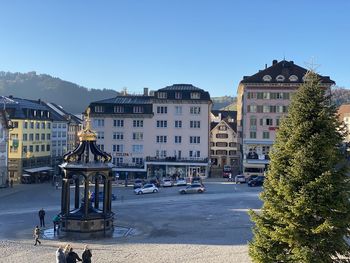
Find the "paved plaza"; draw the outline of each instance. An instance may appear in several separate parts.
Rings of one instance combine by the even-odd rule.
[[[258,209],[262,206],[258,196],[262,188],[250,188],[245,184],[237,185],[230,182],[209,180],[204,183],[207,189],[204,194],[180,195],[177,191],[182,187],[161,188],[159,193],[144,195],[134,195],[132,186],[114,185],[113,192],[118,198],[112,204],[113,210],[116,214],[115,219],[116,229],[114,237],[97,240],[59,240],[52,235],[52,217],[60,211],[60,189],[56,190],[51,184],[17,185],[12,189],[0,189],[0,245],[3,262],[54,262],[55,251],[59,244],[71,243],[78,254],[81,254],[84,245],[89,244],[93,251],[93,262],[250,262],[247,251],[247,243],[252,237],[251,228],[252,224],[247,213],[248,209]],[[46,212],[46,226],[41,246],[33,246],[32,230],[34,226],[39,224],[38,212],[42,207]]]

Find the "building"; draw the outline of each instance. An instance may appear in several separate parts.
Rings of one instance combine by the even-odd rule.
[[[341,122],[343,122],[347,129],[348,133],[345,139],[345,142],[348,143],[350,142],[350,108],[350,104],[343,104],[345,105],[341,105],[338,110],[339,120]]]
[[[212,110],[211,115],[210,147],[211,169],[212,175],[218,176],[222,176],[224,166],[230,166],[233,175],[237,175],[239,173],[240,165],[240,148],[238,144],[237,127],[236,119],[237,117],[237,111],[232,111]]]
[[[1,108],[0,113],[0,187],[4,187],[7,186],[8,178],[8,147],[9,129],[12,128],[11,123],[8,118],[8,116],[5,110]],[[4,103],[9,102],[7,98],[1,95],[0,99],[0,103]]]
[[[97,143],[101,149],[111,154],[118,174],[136,177],[167,177],[171,176],[188,177],[200,175],[209,176],[209,143],[211,102],[209,93],[190,84],[176,84],[158,90],[149,95],[146,88],[143,95],[127,95],[90,103],[93,127],[97,132]]]
[[[297,65],[292,61],[283,60],[279,62],[275,59],[271,66],[264,69],[253,75],[249,76],[245,76],[238,86],[237,105],[237,113],[238,133],[242,147],[242,169],[245,176],[256,174],[262,174],[267,169],[269,162],[269,152],[275,139],[275,135],[282,117],[287,114],[292,95],[304,81],[304,77],[307,70]],[[321,85],[328,90],[335,82],[331,80],[328,76],[320,76]]]
[[[43,172],[49,172],[51,163],[51,129],[52,121],[50,113],[47,107],[43,106],[40,100],[38,101],[16,98],[9,96],[0,101],[0,106],[8,115],[12,123],[12,128],[9,132],[8,151],[8,170],[9,180],[20,181],[24,170],[28,174]]]

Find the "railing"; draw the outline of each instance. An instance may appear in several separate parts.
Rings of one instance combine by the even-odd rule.
[[[144,163],[140,164],[132,163],[118,163],[114,164],[116,166],[114,167],[121,168],[136,168],[140,169],[144,168]]]
[[[146,161],[151,162],[149,161],[160,162],[188,162],[188,163],[192,162],[203,163],[207,163],[209,159],[207,158],[203,158],[193,157],[187,158],[169,157],[154,157],[148,156],[147,158],[146,156]]]

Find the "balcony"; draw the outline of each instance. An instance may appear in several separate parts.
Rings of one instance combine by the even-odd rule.
[[[208,163],[209,159],[207,158],[190,157],[188,158],[169,157],[153,157],[149,156],[145,158],[147,162],[173,162],[192,163]]]
[[[144,163],[140,164],[134,163],[117,163],[113,165],[117,168],[132,168],[143,169],[144,167]]]

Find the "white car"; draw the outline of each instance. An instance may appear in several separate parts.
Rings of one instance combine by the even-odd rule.
[[[237,175],[235,178],[235,182],[236,184],[239,183],[246,183],[246,179],[244,175]]]
[[[164,187],[172,187],[173,185],[173,184],[172,180],[168,179],[164,179],[162,185]]]
[[[187,184],[186,179],[184,178],[179,178],[178,180],[177,178],[176,185],[177,186],[186,186]]]
[[[156,193],[160,190],[153,184],[145,184],[143,187],[135,189],[134,192],[134,193],[139,195],[149,193]]]

